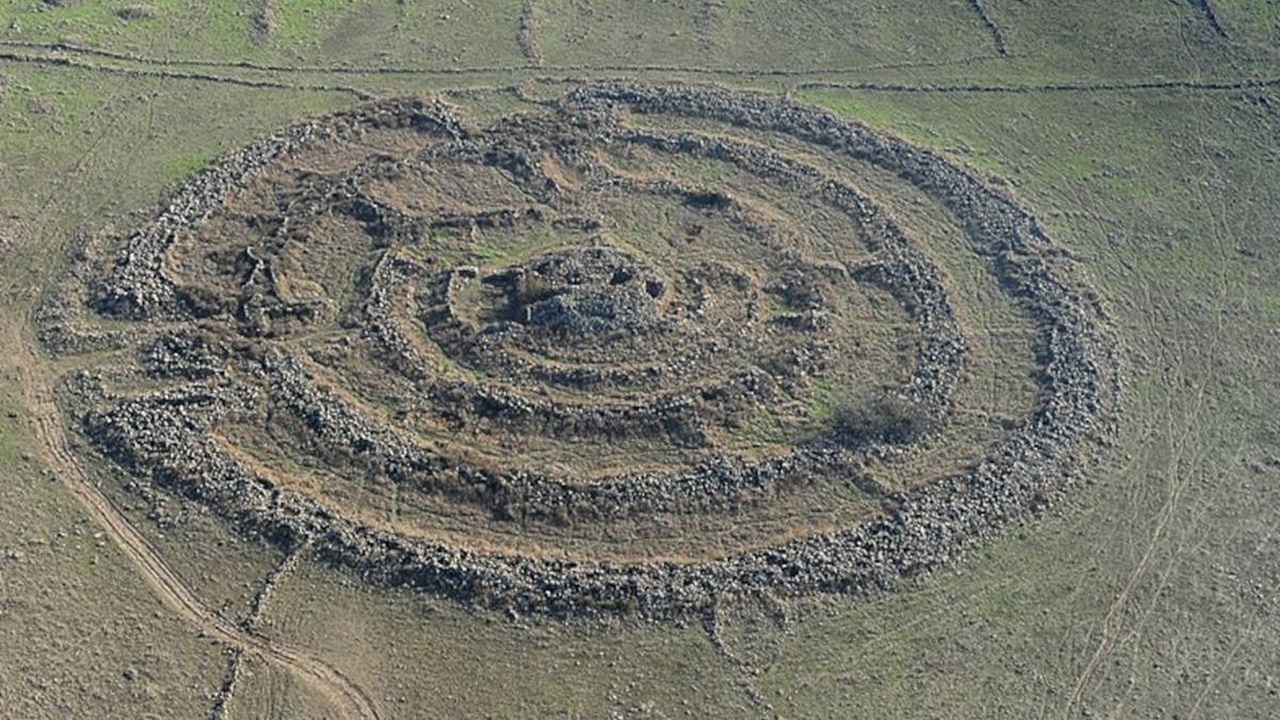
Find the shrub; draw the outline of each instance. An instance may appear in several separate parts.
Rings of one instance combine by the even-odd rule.
[[[525,275],[519,287],[519,297],[518,301],[521,306],[527,306],[548,299],[556,293],[550,280],[539,275],[531,273]]]
[[[251,17],[251,36],[254,44],[259,45],[266,43],[275,37],[279,26],[279,9],[275,0],[263,0]]]
[[[140,20],[148,20],[156,17],[156,10],[153,6],[144,4],[125,5],[116,11],[116,15],[122,19],[127,21]]]
[[[908,444],[937,428],[938,418],[926,405],[889,391],[882,390],[865,393],[856,400],[838,404],[834,413],[833,426],[836,437],[849,444],[875,443]]]

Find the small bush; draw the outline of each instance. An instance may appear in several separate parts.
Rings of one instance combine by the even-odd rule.
[[[909,444],[935,429],[938,424],[938,418],[927,406],[888,391],[868,392],[855,401],[838,404],[834,416],[833,428],[837,437],[848,444],[876,443]]]
[[[279,10],[276,0],[263,0],[251,18],[251,33],[253,44],[260,45],[274,39],[279,27]]]
[[[518,301],[521,306],[527,306],[547,299],[554,295],[555,291],[551,281],[539,275],[530,273],[525,275],[519,287],[519,296]]]
[[[36,96],[28,99],[27,107],[30,113],[37,115],[49,115],[53,114],[58,110],[57,106],[53,101],[43,97]]]
[[[140,20],[148,20],[156,17],[156,10],[153,6],[144,4],[132,4],[123,6],[116,11],[116,15],[122,19],[127,21]]]

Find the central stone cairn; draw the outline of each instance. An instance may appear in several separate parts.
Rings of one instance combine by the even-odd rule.
[[[412,586],[489,606],[554,613],[628,610],[658,617],[700,611],[723,596],[865,591],[942,562],[1062,490],[1087,442],[1104,432],[1111,355],[1093,305],[1052,270],[1050,247],[1034,220],[1010,201],[939,157],[803,106],[721,90],[583,85],[552,106],[476,128],[443,103],[389,102],[293,126],[224,159],[180,189],[157,219],[127,237],[91,242],[89,307],[101,319],[46,312],[45,337],[56,352],[131,345],[136,363],[88,366],[64,392],[64,405],[95,446],[145,487],[160,486],[217,510],[240,528],[356,569],[375,582]],[[979,268],[964,296],[1002,296],[1009,322],[1026,325],[1021,417],[973,421],[974,373],[1007,373],[985,344],[974,358],[943,273],[908,235],[846,177],[856,164],[906,185],[948,212]],[[95,266],[104,245],[119,255]]]
[[[529,326],[540,328],[567,339],[598,341],[610,337],[638,334],[657,327],[661,320],[657,306],[665,291],[665,284],[652,273],[645,271],[633,257],[612,249],[598,246],[550,253],[534,262],[505,273],[487,277],[484,281],[505,286],[519,322]]]

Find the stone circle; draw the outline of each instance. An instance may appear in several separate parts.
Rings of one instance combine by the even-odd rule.
[[[389,100],[291,126],[222,159],[175,191],[158,214],[126,237],[98,239],[116,255],[84,271],[88,311],[70,331],[70,311],[46,313],[45,340],[69,355],[107,336],[124,352],[85,365],[63,402],[93,446],[144,487],[161,486],[214,510],[238,527],[354,569],[375,583],[412,587],[482,605],[557,615],[623,611],[661,618],[702,611],[732,596],[868,592],[953,560],[973,544],[1051,502],[1070,484],[1090,446],[1107,434],[1114,375],[1109,334],[1093,296],[1075,281],[1035,219],[1007,194],[937,154],[811,107],[764,94],[616,82],[579,84],[558,99],[480,127],[445,102]],[[946,248],[918,237],[912,207],[952,229]]]

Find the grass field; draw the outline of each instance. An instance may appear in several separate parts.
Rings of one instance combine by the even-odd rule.
[[[228,642],[159,596],[73,493],[37,419],[36,387],[75,369],[37,354],[31,309],[58,285],[80,232],[130,227],[182,179],[214,157],[293,120],[385,97],[439,93],[484,117],[563,90],[572,79],[625,77],[779,91],[927,147],[1006,185],[1074,259],[1073,272],[1098,292],[1120,340],[1124,383],[1117,436],[1066,503],[984,545],[960,563],[870,599],[815,598],[727,608],[704,621],[554,620],[463,608],[447,599],[372,587],[304,556],[283,574],[257,617],[253,597],[283,558],[277,549],[235,534],[200,509],[167,499],[179,522],[162,528],[109,467],[86,467],[87,474],[212,613],[305,653],[351,680],[389,717],[999,717],[1270,718],[1280,712],[1280,385],[1280,16],[1267,0],[1096,5],[983,0],[984,23],[968,3],[805,4],[743,0],[718,3],[532,2],[252,1],[226,4],[155,2],[123,19],[121,2],[0,2],[0,403],[0,714],[9,717],[337,717],[332,699],[261,659],[246,659],[222,716]]]

